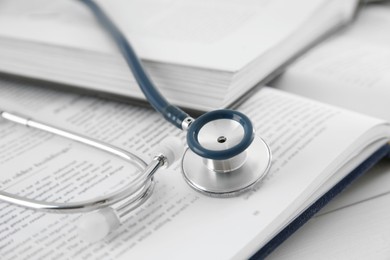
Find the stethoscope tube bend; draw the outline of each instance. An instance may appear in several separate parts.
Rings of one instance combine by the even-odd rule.
[[[106,152],[121,158],[131,163],[137,167],[139,173],[129,184],[114,192],[97,198],[75,202],[60,203],[56,202],[49,202],[31,199],[2,191],[0,191],[0,200],[11,203],[15,205],[41,211],[56,213],[78,213],[91,211],[112,205],[118,202],[129,198],[134,203],[141,198],[143,194],[153,187],[152,183],[154,173],[161,167],[168,163],[167,158],[162,154],[157,154],[148,165],[139,157],[122,149],[89,137],[84,136],[68,131],[12,113],[0,111],[0,115],[3,119],[37,129],[60,136],[64,137]],[[176,147],[175,149],[181,149]],[[172,153],[178,153],[174,151]]]

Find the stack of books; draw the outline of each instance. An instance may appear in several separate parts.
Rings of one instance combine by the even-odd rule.
[[[114,0],[97,0],[119,26],[138,52],[153,80],[165,96],[173,103],[180,106],[203,111],[230,106],[257,84],[265,82],[280,71],[285,64],[323,37],[351,20],[357,5],[356,0],[308,0],[286,1],[282,0],[268,1],[202,0],[198,1]],[[12,0],[0,2],[0,72],[59,83],[70,88],[89,90],[115,97],[121,96],[139,99],[143,97],[123,59],[114,45],[86,7],[77,1],[61,0],[54,1],[46,0]]]

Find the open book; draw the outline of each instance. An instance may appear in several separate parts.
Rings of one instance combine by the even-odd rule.
[[[194,191],[185,183],[177,166],[156,175],[157,182],[155,192],[147,202],[124,221],[123,225],[104,240],[90,245],[77,236],[76,222],[80,215],[59,215],[34,212],[3,203],[0,204],[0,254],[2,259],[43,259],[47,258],[70,259],[241,259],[250,257],[266,244],[319,198],[379,149],[388,142],[390,135],[390,125],[385,121],[335,107],[270,88],[263,88],[240,106],[240,110],[248,115],[253,121],[258,133],[268,142],[273,153],[273,162],[270,172],[264,180],[251,191],[237,198],[221,199],[206,197]],[[1,173],[0,189],[42,199],[68,201],[74,201],[86,193],[101,194],[104,187],[115,187],[126,179],[126,163],[89,151],[76,143],[0,120],[0,169]],[[108,100],[56,91],[6,80],[0,80],[0,99],[1,109],[25,114],[37,119],[102,140],[123,148],[134,151],[146,158],[157,142],[169,135],[183,137],[183,133],[169,125],[154,111]]]
[[[153,80],[165,96],[178,105],[198,110],[206,110],[229,106],[259,82],[264,82],[282,66],[307,48],[320,38],[352,19],[358,0],[298,0],[292,1],[278,0],[268,1],[206,0],[186,1],[164,0],[97,0],[128,37],[143,60]],[[64,0],[2,0],[0,4],[0,72],[65,84],[70,88],[88,89],[107,94],[124,96],[139,99],[144,98],[118,51],[104,31],[98,26],[89,10],[78,1]]]
[[[289,67],[282,77],[272,83],[274,87],[371,115],[390,120],[390,115],[388,98],[390,94],[390,35],[390,4],[386,2],[379,5],[372,5],[364,7],[353,24],[330,39],[320,44]],[[385,237],[389,213],[385,210],[389,202],[389,160],[385,160],[372,171],[371,171],[350,190],[343,194],[343,198],[329,207],[299,233],[294,235],[294,239],[285,244],[272,255],[271,259],[312,259],[319,255],[326,259],[385,259],[389,256],[388,247],[388,241]]]
[[[328,204],[307,223],[293,235],[292,239],[286,241],[266,258],[269,260],[283,260],[298,259],[303,260],[315,259],[320,255],[322,259],[387,259],[389,255],[389,240],[387,236],[390,228],[388,224],[390,217],[390,208],[388,207],[390,199],[390,160],[383,160],[355,182],[339,196],[333,200]]]

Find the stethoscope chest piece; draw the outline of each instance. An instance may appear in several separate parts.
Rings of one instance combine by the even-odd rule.
[[[251,124],[243,114],[235,111],[232,117],[232,111],[224,110],[220,110],[215,112],[209,112],[205,118],[201,117],[195,121],[187,137],[188,144],[196,147],[187,148],[182,159],[182,170],[184,178],[189,185],[196,190],[204,194],[215,197],[227,197],[236,196],[248,190],[266,175],[269,170],[271,163],[271,154],[270,149],[264,140],[259,137],[254,135],[252,125],[248,126],[247,123]],[[222,154],[227,151],[228,154]]]

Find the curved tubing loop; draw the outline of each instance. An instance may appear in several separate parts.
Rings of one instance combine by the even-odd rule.
[[[0,117],[10,121],[47,132],[73,140],[86,145],[99,149],[133,163],[140,171],[131,182],[121,189],[103,196],[93,199],[76,202],[66,203],[60,203],[43,201],[30,199],[3,191],[0,191],[0,200],[24,207],[30,208],[41,211],[60,213],[76,213],[89,211],[111,205],[125,199],[136,202],[137,200],[141,199],[144,193],[148,192],[151,186],[153,175],[163,163],[163,159],[158,157],[154,159],[148,164],[144,162],[141,158],[134,154],[124,150],[94,139],[68,131],[63,130],[52,126],[35,121],[19,115],[0,111]]]

